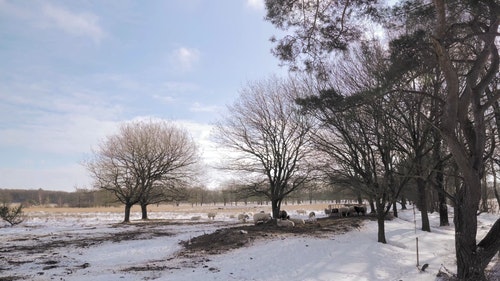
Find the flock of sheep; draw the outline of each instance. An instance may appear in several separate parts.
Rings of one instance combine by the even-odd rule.
[[[325,210],[325,215],[334,216],[347,217],[355,214],[360,215],[365,215],[367,210],[366,205],[359,204],[357,205],[337,205],[339,206],[329,205]],[[267,223],[272,220],[271,214],[262,211],[254,214],[250,213],[241,213],[236,216],[232,215],[230,217],[245,223],[253,216],[253,221],[255,225]],[[281,210],[276,221],[277,226],[284,227],[293,227],[297,225],[302,225],[306,223],[306,219],[290,217],[286,211]],[[309,212],[307,221],[311,222],[316,221],[316,216],[315,212]],[[217,214],[214,212],[210,212],[206,214],[209,220],[214,220]],[[296,213],[304,216],[308,213],[304,210],[297,210]],[[202,216],[193,216],[190,220],[200,220]]]
[[[243,213],[236,215],[238,216],[231,215],[230,218],[236,218],[241,222],[245,223],[250,219],[252,215],[253,221],[255,225],[262,224],[266,223],[272,220],[271,214],[262,211],[254,214],[250,213]],[[279,217],[277,220],[277,225],[285,227],[293,227],[293,226],[306,223],[306,220],[299,218],[290,218],[287,213],[288,212],[284,211],[280,211]],[[217,214],[218,213],[212,212],[208,212],[207,216],[209,220],[214,220]],[[316,216],[314,212],[310,212],[309,215],[308,221],[316,221]],[[304,210],[297,210],[297,214],[301,215],[305,215],[307,212]],[[199,220],[203,217],[199,216],[193,216],[190,220]]]
[[[362,204],[355,204],[353,205],[329,205],[328,208],[325,208],[325,214],[329,215],[330,216],[334,216],[336,215],[342,217],[346,217],[351,216],[355,214],[360,215],[365,215],[367,211],[367,209],[366,205]]]

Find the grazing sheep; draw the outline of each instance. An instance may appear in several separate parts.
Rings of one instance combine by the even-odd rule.
[[[277,219],[277,226],[280,227],[294,227],[295,225],[295,223],[293,221],[289,220]]]
[[[278,215],[278,218],[283,219],[288,219],[289,217],[286,211],[285,210],[281,210]]]
[[[295,225],[301,225],[305,224],[305,221],[303,219],[297,218],[290,218],[289,220],[293,222],[294,222]]]
[[[297,209],[297,214],[305,215],[306,213],[306,211],[302,209],[298,210]]]
[[[366,213],[367,209],[365,205],[357,205],[359,206],[354,206],[355,211],[359,217],[360,213],[361,214],[364,216]]]
[[[309,220],[312,221],[316,221],[316,217],[315,212],[310,212],[309,215]]]
[[[216,215],[217,214],[213,212],[209,212],[207,215],[209,219],[214,220],[214,219]]]
[[[329,215],[329,216],[340,215],[339,210],[339,208],[333,208],[329,211],[331,211]]]
[[[254,223],[255,225],[263,223],[266,223],[272,219],[271,215],[268,213],[255,213],[253,217]]]
[[[239,214],[238,216],[238,220],[243,222],[246,223],[246,220],[250,218],[249,215],[248,215],[244,213],[243,214]]]
[[[191,220],[200,220],[201,218],[201,216],[195,216],[191,217]]]
[[[338,211],[341,217],[345,217],[349,216],[349,208],[347,207],[342,207],[338,209]]]

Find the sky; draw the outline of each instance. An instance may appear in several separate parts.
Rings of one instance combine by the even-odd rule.
[[[271,53],[270,37],[278,32],[270,23],[264,20],[265,12],[263,0],[201,0],[137,1],[128,0],[34,1],[0,0],[0,188],[13,188],[73,191],[77,188],[91,188],[92,180],[82,163],[92,155],[92,151],[107,136],[115,134],[121,123],[139,119],[158,118],[174,121],[189,131],[200,147],[208,167],[221,157],[221,150],[210,139],[212,125],[225,114],[226,105],[233,103],[239,97],[239,92],[247,83],[285,72]],[[212,171],[207,174],[207,187],[217,187],[217,173]]]

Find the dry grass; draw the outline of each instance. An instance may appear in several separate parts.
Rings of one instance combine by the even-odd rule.
[[[168,212],[191,213],[209,212],[224,213],[261,212],[259,211],[271,212],[271,205],[258,205],[252,204],[244,205],[242,202],[237,205],[209,204],[200,205],[182,204],[176,206],[171,204],[155,205],[150,205],[148,208],[148,212]],[[24,209],[26,213],[35,212],[60,213],[93,213],[98,212],[121,213],[124,211],[124,207],[102,207],[80,208],[58,207],[43,207],[35,206]],[[294,204],[282,205],[281,209],[288,211],[304,210],[309,211],[316,210],[322,210],[328,206],[328,203],[316,203],[314,204]],[[133,206],[131,212],[140,212],[140,206]]]

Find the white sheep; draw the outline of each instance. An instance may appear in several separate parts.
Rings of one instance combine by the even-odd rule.
[[[214,219],[216,215],[217,214],[213,212],[209,212],[207,215],[209,219],[214,220]]]
[[[293,222],[294,222],[295,225],[301,225],[305,224],[305,221],[303,219],[297,218],[290,218],[289,220]]]
[[[294,227],[295,225],[295,223],[291,220],[287,220],[277,219],[277,226],[280,227]]]
[[[246,223],[246,220],[250,218],[247,214],[243,213],[238,215],[238,220],[244,222],[242,223]]]
[[[349,216],[349,208],[347,207],[340,207],[339,210],[339,214],[341,217],[345,217]]]
[[[257,213],[253,215],[254,224],[256,224],[265,223],[271,220],[272,218],[270,214],[268,213]]]

